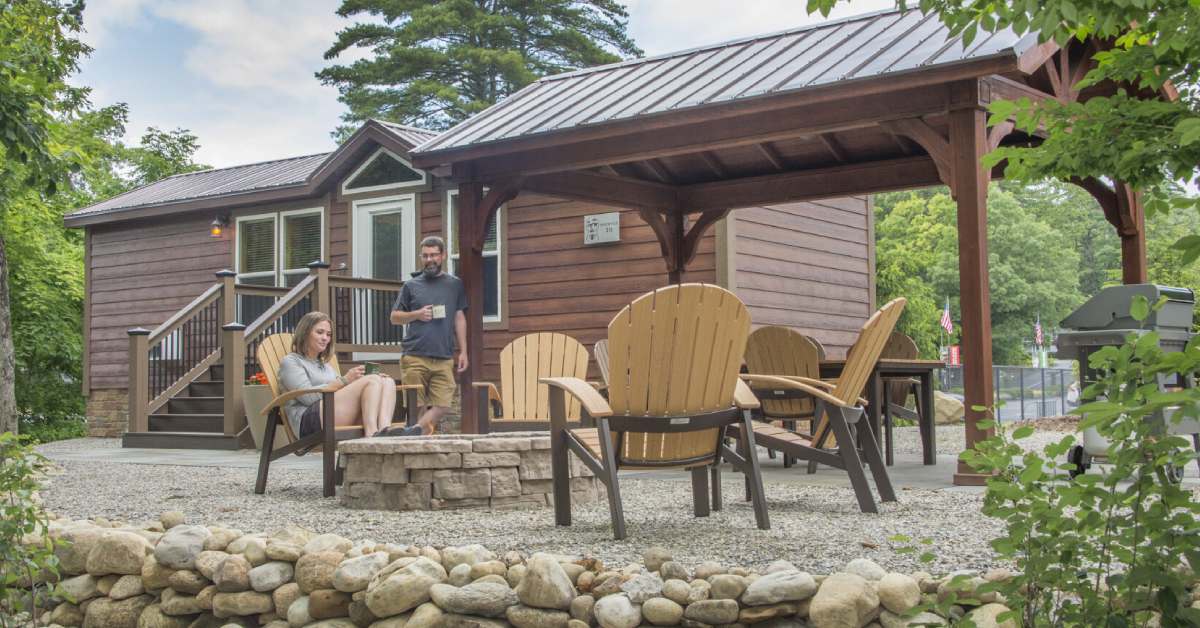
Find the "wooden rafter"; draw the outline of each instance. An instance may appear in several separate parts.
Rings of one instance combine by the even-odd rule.
[[[675,187],[635,178],[577,171],[525,177],[521,185],[524,189],[554,196],[594,202],[625,208],[653,208],[675,210],[677,206]],[[621,164],[615,168],[621,169]]]
[[[709,151],[702,151],[700,155],[702,159],[711,171],[719,178],[727,178],[729,175],[727,170],[715,155]]]
[[[652,158],[643,162],[646,167],[660,182],[669,184],[674,182],[674,177],[664,162],[656,158]]]
[[[914,141],[921,146],[935,163],[942,183],[950,187],[954,195],[954,182],[951,147],[949,140],[946,136],[934,129],[920,117],[907,119],[886,121],[879,125],[893,134],[904,136]]]
[[[838,163],[848,163],[850,160],[844,148],[836,138],[833,133],[820,133],[819,139]]]
[[[771,142],[764,142],[755,145],[758,150],[777,171],[783,171],[788,169],[782,157],[775,148]]]

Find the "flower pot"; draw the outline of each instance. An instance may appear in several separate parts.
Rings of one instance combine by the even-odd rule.
[[[261,450],[263,439],[266,429],[267,415],[261,412],[273,399],[270,386],[264,385],[247,385],[243,386],[243,403],[251,433],[255,444],[255,448]],[[287,444],[286,433],[282,426],[277,426],[275,438],[274,448],[278,448]]]

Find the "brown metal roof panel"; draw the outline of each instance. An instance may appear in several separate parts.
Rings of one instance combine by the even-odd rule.
[[[870,65],[877,59],[894,55],[896,50],[910,49],[913,33],[930,20],[915,10],[903,14],[885,33],[880,34],[872,47],[865,47],[847,56],[841,63],[830,69],[830,74],[837,76],[839,80],[854,78],[865,67]]]
[[[562,128],[566,120],[570,118],[575,111],[590,99],[610,88],[614,81],[619,80],[624,71],[598,72],[583,80],[567,82],[570,86],[566,91],[561,93],[550,103],[538,110],[529,112],[518,124],[512,125],[502,133],[492,138],[496,139],[515,136],[553,129]]]
[[[645,107],[651,104],[663,94],[664,87],[671,84],[682,75],[686,74],[700,63],[717,53],[719,50],[706,50],[693,55],[680,58],[678,63],[672,64],[670,68],[658,75],[651,81],[642,85],[636,90],[627,92],[622,99],[606,110],[603,115],[596,116],[588,122],[595,122],[626,118],[636,115]]]
[[[902,71],[916,67],[924,57],[919,51],[939,47],[945,42],[946,30],[934,14],[925,17],[918,26],[909,32],[904,39],[894,44],[856,70],[853,74],[857,77],[880,75],[895,71]]]
[[[798,33],[794,36],[786,38],[792,42],[776,56],[767,61],[727,87],[722,93],[710,97],[707,102],[713,102],[732,99],[765,93],[777,82],[781,73],[795,71],[791,68],[799,67],[800,60],[808,57],[811,48],[818,45],[837,29],[832,27]]]
[[[770,50],[777,49],[780,39],[754,42],[741,47],[736,52],[708,70],[704,75],[696,78],[683,90],[654,107],[652,111],[660,111],[691,106],[705,102],[708,98],[700,94],[711,94],[722,85],[726,85],[745,74],[746,70],[762,59],[769,58]]]
[[[876,20],[851,42],[842,47],[840,58],[817,77],[809,81],[809,84],[822,84],[847,79],[860,65],[881,54],[901,40],[908,31],[920,21],[920,15],[915,10],[898,15],[894,21]]]
[[[786,60],[803,52],[794,48],[805,38],[805,33],[794,36],[784,37],[771,40],[764,45],[754,47],[751,56],[744,57],[736,68],[732,68],[721,79],[708,82],[692,94],[683,102],[676,105],[678,107],[703,104],[713,99],[720,99],[726,94],[732,91],[736,85],[746,82],[749,77],[761,71],[765,65],[775,63],[778,59],[780,64],[786,64]]]
[[[467,121],[459,124],[417,147],[415,152],[435,150],[460,145],[468,142],[461,142],[460,138],[466,134],[475,132],[482,125],[488,125],[495,121],[498,117],[506,115],[508,111],[515,107],[524,107],[523,101],[544,88],[548,83],[544,81],[538,81],[528,85],[474,116]]]
[[[809,45],[805,45],[803,54],[793,59],[788,65],[780,67],[769,75],[763,76],[759,84],[753,88],[743,91],[739,98],[775,92],[801,72],[824,59],[843,42],[865,27],[863,21],[853,21],[839,24],[825,31],[825,36]]]
[[[461,125],[467,127],[462,134],[454,138],[453,145],[464,145],[482,141],[491,141],[502,135],[509,127],[522,121],[561,94],[570,90],[573,85],[572,81],[550,81],[537,83],[537,90],[515,102],[497,115],[479,125],[472,125],[469,120]]]
[[[563,121],[564,127],[574,126],[605,118],[609,110],[619,107],[620,103],[648,85],[658,80],[659,76],[668,72],[676,65],[683,63],[682,57],[651,62],[643,65],[620,69],[628,74],[627,83],[622,89],[613,89],[608,93],[600,96],[595,102],[581,109]]]
[[[731,59],[742,50],[743,46],[718,48],[713,54],[702,57],[697,56],[684,71],[657,85],[655,92],[648,98],[643,99],[624,111],[622,117],[632,117],[669,110],[669,103],[685,98],[696,89],[695,82],[704,80],[720,70]]]
[[[874,48],[872,41],[897,20],[898,14],[867,21],[856,30],[841,38],[819,58],[808,64],[797,73],[776,87],[775,91],[787,91],[812,85],[826,83],[839,79],[828,71],[847,56],[864,47]]]

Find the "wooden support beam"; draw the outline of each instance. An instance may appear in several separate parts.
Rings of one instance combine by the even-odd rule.
[[[767,142],[754,145],[759,151],[770,163],[777,171],[782,171],[787,170],[785,162],[772,143]]]
[[[729,214],[730,208],[705,210],[685,231],[684,213],[664,213],[648,208],[638,211],[641,218],[648,223],[658,240],[671,283],[676,284],[682,282],[682,275],[686,268],[695,257],[701,240],[711,226]]]
[[[1117,180],[1115,187],[1111,187],[1099,179],[1089,178],[1072,178],[1071,182],[1082,188],[1094,197],[1104,213],[1106,220],[1116,229],[1121,241],[1122,263],[1122,279],[1124,284],[1146,283],[1148,278],[1144,207],[1141,194],[1126,183]]]
[[[665,163],[655,157],[644,161],[645,166],[653,175],[657,179],[661,182],[666,184],[670,184],[674,182],[674,178]]]
[[[991,436],[994,431],[981,429],[977,423],[989,417],[989,412],[974,409],[979,407],[990,408],[995,405],[992,372],[992,328],[991,324],[987,237],[987,193],[990,174],[980,161],[987,151],[986,112],[975,107],[951,111],[949,145],[953,147],[952,158],[957,207],[961,306],[962,310],[962,346],[966,415],[966,446],[969,450],[977,443]],[[953,481],[959,485],[982,485],[987,477],[978,473],[960,461]]]
[[[821,133],[818,137],[838,163],[848,163],[850,160],[843,146],[837,140],[833,133]]]
[[[951,148],[949,140],[921,118],[910,118],[899,120],[884,121],[879,125],[892,134],[905,136],[920,145],[932,159],[937,168],[941,182],[950,187],[952,196],[956,195]]]
[[[678,195],[680,212],[695,213],[709,210],[753,206],[782,202],[808,200],[932,186],[942,182],[933,161],[927,157],[918,157],[847,165],[680,186]]]
[[[612,206],[636,209],[645,208],[676,209],[676,187],[629,177],[615,176],[579,171],[534,176],[525,178],[519,186],[523,189],[553,196],[594,202]],[[613,166],[619,171],[627,167],[624,163]]]
[[[685,269],[695,258],[701,240],[710,227],[729,214],[730,209],[715,209],[704,211],[689,228],[684,238],[682,249],[680,253],[680,262],[681,270]]]
[[[719,178],[723,179],[729,177],[729,174],[727,170],[719,160],[716,155],[709,151],[701,151],[700,156],[710,170]],[[757,145],[761,147],[763,145]]]
[[[660,252],[665,261],[668,273],[676,271],[678,257],[675,251],[677,242],[663,214],[651,208],[643,208],[639,210],[639,215],[652,229],[660,246]]]

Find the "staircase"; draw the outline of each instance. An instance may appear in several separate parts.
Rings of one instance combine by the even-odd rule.
[[[169,401],[158,411],[148,416],[148,432],[128,432],[123,436],[122,447],[234,450],[239,448],[239,437],[223,435],[223,365],[213,364],[208,370]],[[250,439],[248,432],[243,439]],[[242,442],[240,446],[245,447],[248,443]]]

